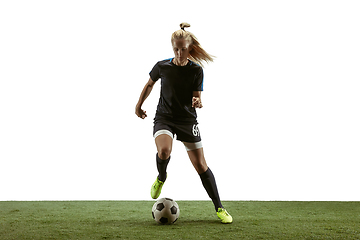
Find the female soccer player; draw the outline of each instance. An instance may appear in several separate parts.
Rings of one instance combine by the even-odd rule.
[[[207,165],[205,159],[199,130],[197,124],[197,116],[195,108],[202,108],[201,95],[201,91],[203,91],[203,70],[201,66],[203,62],[213,61],[213,58],[202,48],[197,39],[193,34],[184,30],[191,25],[187,23],[180,23],[181,29],[176,31],[172,34],[171,41],[175,57],[157,62],[150,73],[150,78],[146,84],[141,94],[135,110],[136,115],[143,119],[147,117],[146,112],[141,109],[142,105],[151,92],[156,81],[161,77],[161,90],[160,97],[154,121],[154,130],[153,132],[157,148],[156,161],[159,174],[151,188],[151,197],[156,200],[159,196],[164,183],[167,177],[166,171],[170,158],[174,136],[185,145],[189,157],[194,167],[198,173],[205,189],[212,200],[218,217],[221,219],[222,223],[232,223],[232,216],[225,210],[221,203],[213,173]]]

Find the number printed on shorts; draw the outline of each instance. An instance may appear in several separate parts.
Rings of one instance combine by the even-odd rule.
[[[200,136],[200,134],[199,129],[197,124],[194,124],[192,130],[194,136],[197,137],[195,136]]]

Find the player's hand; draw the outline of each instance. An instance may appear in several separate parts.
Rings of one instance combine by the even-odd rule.
[[[193,97],[192,100],[192,107],[198,108],[202,108],[203,106],[201,102],[201,101],[200,97]]]
[[[147,117],[146,111],[143,111],[140,107],[136,106],[135,110],[135,114],[139,117],[143,119],[145,119],[145,117]]]

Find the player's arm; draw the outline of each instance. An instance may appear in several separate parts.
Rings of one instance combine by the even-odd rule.
[[[203,106],[201,100],[201,91],[193,91],[192,106],[193,107],[198,108],[202,108]]]
[[[137,104],[135,110],[135,114],[139,117],[143,119],[146,117],[147,117],[146,112],[141,109],[142,105],[151,92],[155,83],[150,77],[148,81],[145,85],[141,93]]]

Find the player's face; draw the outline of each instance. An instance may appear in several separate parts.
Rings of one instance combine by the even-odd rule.
[[[172,42],[174,54],[175,54],[175,58],[177,58],[177,60],[184,61],[188,58],[189,52],[191,51],[191,47],[189,41],[188,41],[184,39],[177,39],[179,40],[175,40]]]

